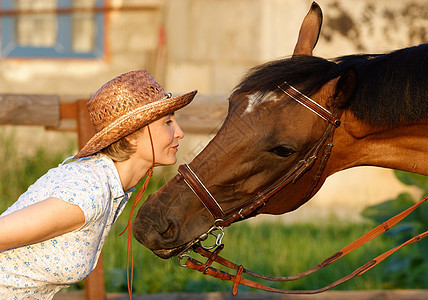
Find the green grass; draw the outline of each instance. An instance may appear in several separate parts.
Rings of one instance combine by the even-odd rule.
[[[49,169],[55,167],[66,158],[72,155],[75,144],[71,140],[67,146],[69,150],[65,153],[52,153],[43,147],[38,147],[33,154],[22,155],[18,152],[16,144],[18,143],[13,132],[9,133],[0,128],[0,159],[1,163],[0,176],[0,211],[3,212],[32,184]]]
[[[306,224],[285,225],[281,223],[265,223],[254,225],[242,222],[226,228],[224,240],[225,248],[222,252],[222,256],[255,272],[273,276],[286,276],[298,273],[316,265],[329,256],[342,248],[372,228],[371,224],[339,224],[329,223],[328,225]],[[225,291],[231,291],[231,284],[223,281],[205,276],[198,272],[178,266],[177,259],[163,260],[158,258],[148,250],[134,241],[134,292],[139,293],[192,292]],[[305,278],[290,283],[272,283],[271,286],[283,289],[315,289],[323,287],[353,271],[393,245],[393,241],[380,237],[379,240],[370,242],[365,248],[352,253],[322,270]],[[107,291],[116,292],[119,284],[124,292],[126,285],[126,238],[117,236],[125,224],[124,219],[118,221],[111,233],[104,248],[104,267]],[[336,288],[350,290],[393,288],[385,277],[384,266],[381,264],[374,269],[355,279]],[[244,287],[240,287],[240,291],[250,291],[251,289]],[[122,217],[129,216],[125,211]]]
[[[223,256],[253,271],[273,276],[286,276],[295,274],[312,267],[371,229],[377,224],[370,223],[343,224],[334,219],[326,223],[315,223],[287,225],[280,223],[260,223],[256,225],[243,221],[225,229]],[[141,294],[148,293],[231,291],[231,283],[211,278],[192,270],[178,266],[176,259],[162,260],[134,240],[134,292]],[[2,212],[20,196],[33,182],[50,168],[54,167],[72,153],[50,153],[42,148],[36,151],[34,155],[20,156],[15,149],[13,136],[6,136],[0,132],[2,170],[0,174],[0,211]],[[305,278],[290,283],[272,283],[271,286],[283,289],[315,289],[320,288],[346,275],[388,249],[395,243],[387,237],[380,237],[322,270]],[[128,205],[112,229],[103,250],[104,260],[104,270],[107,292],[126,292],[126,263],[127,235],[119,236],[120,232],[125,228],[131,205]],[[341,285],[337,289],[353,290],[398,288],[392,284],[384,263],[364,274]],[[163,184],[164,180],[154,177],[151,182],[147,194],[154,191]],[[82,288],[84,284],[80,283],[70,289]],[[240,287],[240,291],[252,291],[248,288]],[[415,251],[411,247],[400,251]]]

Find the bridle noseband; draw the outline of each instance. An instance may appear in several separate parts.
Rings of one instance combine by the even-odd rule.
[[[189,165],[185,164],[179,166],[178,171],[177,180],[183,179],[190,189],[192,190],[212,216],[214,220],[214,226],[205,234],[213,232],[212,230],[225,227],[238,220],[243,219],[251,214],[264,205],[268,199],[291,182],[295,183],[316,161],[321,148],[327,142],[324,151],[323,157],[313,181],[304,198],[309,197],[318,183],[320,175],[326,164],[331,152],[334,129],[340,126],[339,114],[335,115],[301,92],[286,82],[277,87],[288,96],[313,112],[329,123],[324,133],[303,159],[299,161],[283,176],[255,197],[247,201],[241,205],[225,212],[203,183]],[[286,89],[282,88],[286,85]]]
[[[211,194],[202,182],[194,172],[187,164],[184,164],[179,166],[178,170],[179,174],[183,177],[186,183],[189,187],[198,197],[202,203],[211,214],[215,221],[224,219],[225,215],[224,211],[216,200]]]

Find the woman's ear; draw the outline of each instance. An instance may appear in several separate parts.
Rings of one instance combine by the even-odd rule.
[[[138,142],[138,138],[143,134],[146,126],[143,127],[129,135],[124,138],[124,139],[134,147],[136,147]]]
[[[137,146],[137,136],[135,136],[132,134],[123,138],[133,147],[133,148]]]

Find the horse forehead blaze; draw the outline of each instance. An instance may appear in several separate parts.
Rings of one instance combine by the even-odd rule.
[[[247,106],[245,110],[244,111],[243,115],[254,112],[255,109],[257,105],[260,105],[267,102],[280,100],[280,96],[279,98],[276,93],[272,92],[264,93],[258,91],[256,92],[250,93],[246,95],[247,102]]]

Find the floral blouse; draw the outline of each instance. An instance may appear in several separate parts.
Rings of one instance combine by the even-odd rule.
[[[61,289],[85,279],[95,267],[105,241],[112,226],[124,208],[134,189],[124,192],[115,166],[112,160],[103,154],[98,154],[51,169],[34,183],[17,201],[1,215],[5,215],[50,197],[55,197],[79,206],[83,210],[85,218],[85,224],[79,229],[39,243],[0,252],[0,299],[50,299]]]

